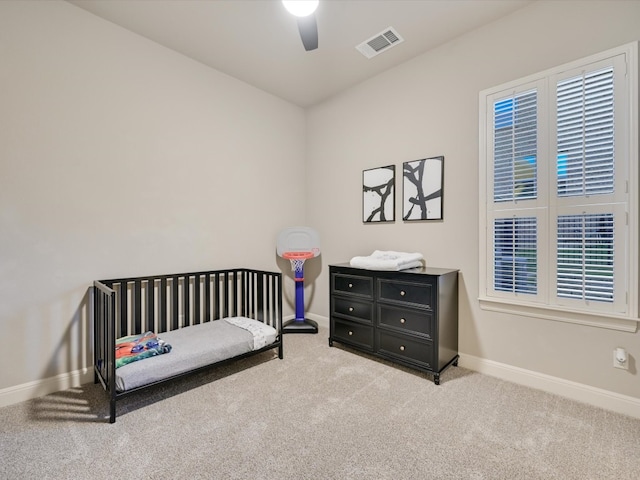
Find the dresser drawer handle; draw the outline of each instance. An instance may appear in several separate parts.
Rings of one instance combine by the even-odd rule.
[[[401,318],[400,321],[401,324],[404,324],[406,322],[405,318]]]
[[[400,346],[400,351],[404,351],[405,350],[405,346],[403,345]]]
[[[351,336],[353,335],[353,331],[349,330],[351,331],[348,331],[348,335]]]
[[[350,307],[348,308],[349,312],[353,312],[354,310],[354,308],[352,307]]]
[[[400,295],[403,296],[405,296],[406,292],[404,291],[400,291]]]
[[[353,288],[353,284],[351,283],[349,283],[348,286],[349,288]]]

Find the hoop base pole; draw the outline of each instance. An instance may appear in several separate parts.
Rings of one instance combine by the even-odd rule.
[[[304,318],[302,319],[293,319],[288,321],[283,324],[283,333],[318,333],[318,324],[313,320]]]

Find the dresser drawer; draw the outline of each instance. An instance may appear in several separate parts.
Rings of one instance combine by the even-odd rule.
[[[400,333],[411,333],[419,335],[429,340],[432,340],[433,320],[433,316],[430,310],[415,310],[379,304],[378,307],[378,313],[377,317],[379,326],[396,330]]]
[[[345,274],[333,274],[332,281],[332,286],[333,292],[338,293],[357,295],[369,298],[373,298],[373,278],[371,277],[358,276]]]
[[[432,342],[417,340],[377,330],[378,342],[378,352],[382,355],[397,359],[419,364],[422,367],[433,371],[434,348]]]
[[[433,286],[429,283],[412,283],[382,278],[378,280],[379,290],[378,289],[379,300],[384,301],[399,302],[419,305],[432,308]]]
[[[369,350],[373,350],[373,342],[374,338],[373,333],[373,327],[332,318],[333,330],[333,339]]]
[[[354,298],[334,296],[332,304],[332,314],[342,316],[350,317],[372,323],[373,315],[373,304],[370,302],[365,302],[352,299]]]

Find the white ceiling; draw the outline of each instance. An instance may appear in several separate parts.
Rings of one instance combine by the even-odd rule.
[[[533,0],[321,0],[316,15],[320,45],[317,50],[306,52],[300,39],[295,17],[286,12],[279,0],[68,0],[72,4],[245,82],[303,107],[316,104],[352,86],[463,34],[501,17],[528,4]],[[355,49],[355,46],[392,26],[406,40],[369,60]]]

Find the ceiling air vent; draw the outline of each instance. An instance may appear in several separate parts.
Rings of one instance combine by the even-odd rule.
[[[382,32],[374,36],[357,46],[356,49],[366,57],[369,59],[403,42],[404,40],[391,26]]]

